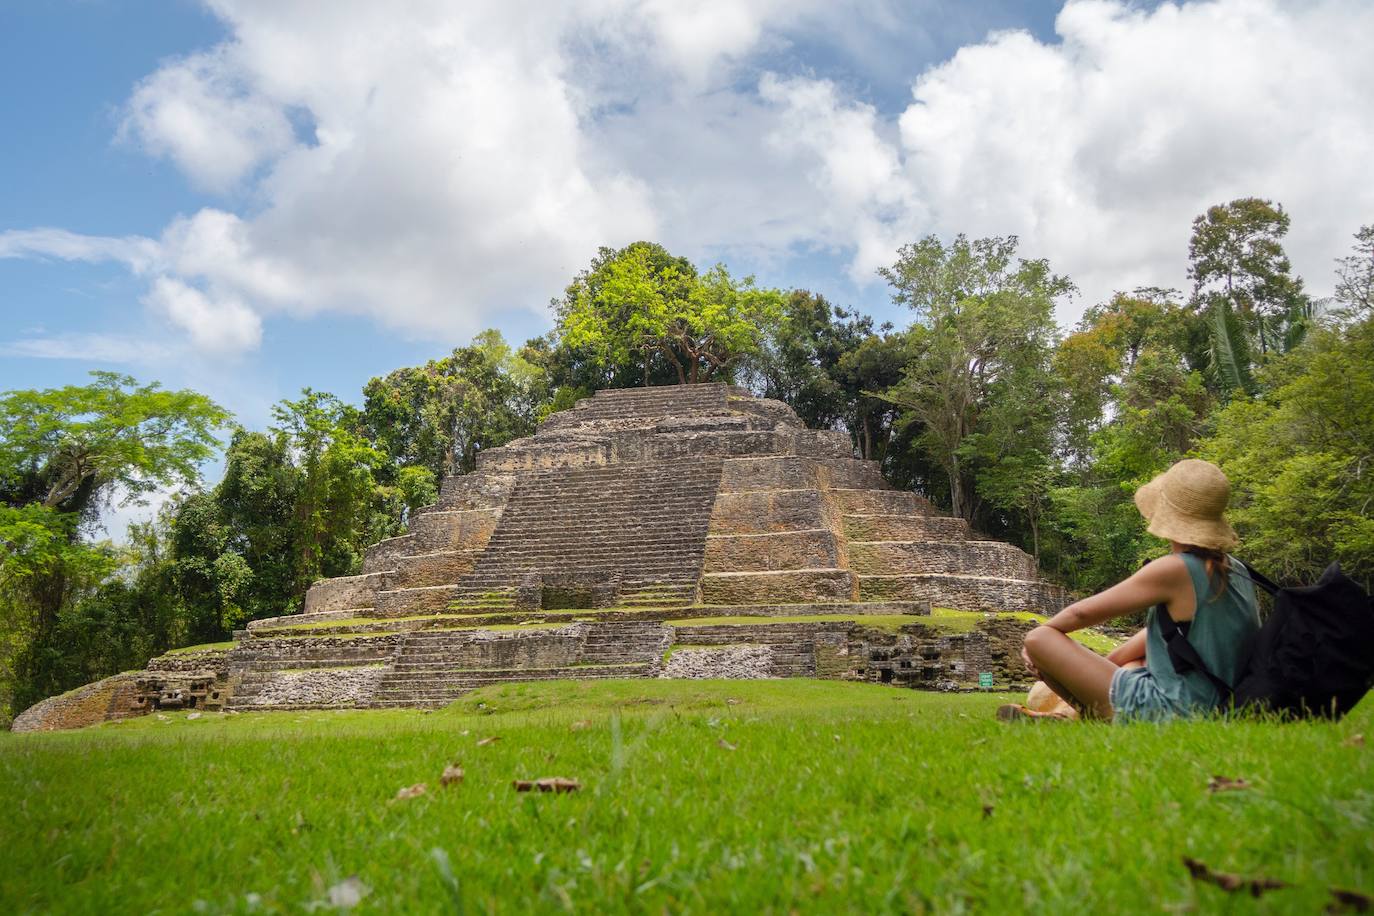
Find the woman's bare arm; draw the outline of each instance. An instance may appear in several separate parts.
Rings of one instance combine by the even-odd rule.
[[[1171,554],[1152,561],[1125,580],[1100,593],[1070,604],[1048,621],[1045,625],[1067,633],[1098,624],[1115,617],[1138,612],[1160,603],[1166,603],[1179,593],[1181,584],[1191,585],[1186,566],[1180,557]]]
[[[1138,660],[1144,660],[1146,653],[1146,630],[1142,628],[1108,654],[1106,658],[1119,666]]]

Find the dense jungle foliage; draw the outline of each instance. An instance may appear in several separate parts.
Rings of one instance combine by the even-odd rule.
[[[1368,585],[1374,578],[1374,225],[1359,230],[1351,253],[1336,259],[1335,297],[1312,301],[1282,251],[1289,215],[1268,200],[1244,199],[1210,208],[1195,220],[1189,249],[1191,290],[1135,289],[1093,306],[1069,334],[1056,327],[1053,308],[1075,289],[1045,261],[1021,258],[1016,237],[925,239],[903,247],[883,276],[912,318],[907,328],[880,325],[811,291],[763,289],[718,265],[704,272],[651,242],[603,250],[552,304],[556,329],[516,349],[491,330],[445,357],[370,380],[357,402],[310,390],[277,406],[269,429],[245,430],[206,397],[100,372],[89,385],[0,395],[0,722],[40,698],[142,663],[170,647],[222,640],[248,620],[297,611],[312,580],[357,572],[365,546],[403,531],[408,512],[434,500],[441,476],[471,471],[480,451],[531,433],[539,420],[599,388],[728,380],[792,405],[808,425],[848,430],[860,455],[879,462],[893,484],[922,492],[990,537],[1012,540],[1036,555],[1046,576],[1088,593],[1122,578],[1165,546],[1147,535],[1131,500],[1135,488],[1185,455],[1219,462],[1233,483],[1233,518],[1245,541],[1240,555],[1281,580],[1311,579],[1332,559]],[[96,539],[100,512],[114,503],[171,488],[178,490],[153,522],[132,527],[123,546]],[[224,479],[203,487],[199,469],[214,453],[227,433]]]

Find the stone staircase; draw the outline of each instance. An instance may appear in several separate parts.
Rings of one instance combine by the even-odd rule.
[[[670,606],[694,601],[711,510],[719,484],[721,462],[710,458],[692,462],[645,463],[533,473],[522,477],[512,492],[494,532],[471,573],[459,579],[452,607],[463,612],[516,604],[521,588],[539,588],[539,607]]]

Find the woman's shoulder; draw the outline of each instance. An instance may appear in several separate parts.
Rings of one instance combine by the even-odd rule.
[[[1152,560],[1145,564],[1136,574],[1156,579],[1176,581],[1189,575],[1188,565],[1185,559],[1188,555],[1179,553],[1169,553]]]

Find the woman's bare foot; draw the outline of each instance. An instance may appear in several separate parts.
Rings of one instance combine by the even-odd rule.
[[[1017,704],[1005,704],[997,709],[997,718],[1002,721],[1039,720],[1072,721],[1078,717],[1071,707],[1066,710],[1057,710],[1044,712],[1031,709],[1025,705]]]

